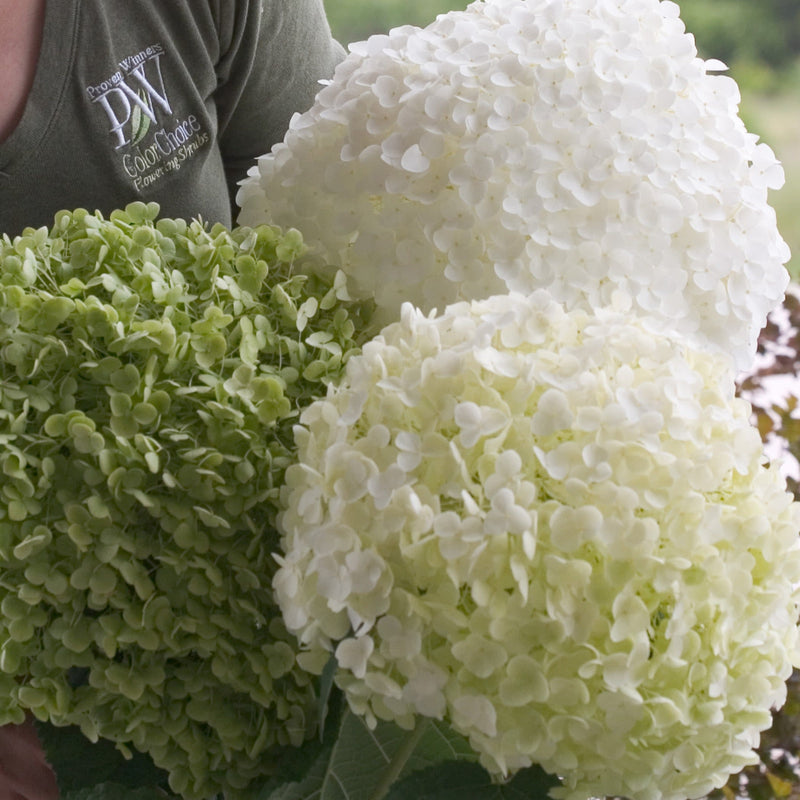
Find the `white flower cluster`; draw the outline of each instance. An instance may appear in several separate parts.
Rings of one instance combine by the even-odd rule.
[[[731,354],[738,368],[749,367],[759,329],[785,289],[788,248],[778,233],[767,190],[783,185],[783,171],[769,147],[747,132],[738,114],[739,90],[729,77],[710,74],[725,65],[701,60],[673,2],[654,0],[479,0],[463,11],[444,14],[424,30],[407,26],[357,44],[308,112],[295,117],[284,142],[260,160],[240,189],[241,223],[269,222],[297,226],[322,258],[344,270],[360,295],[375,298],[386,322],[395,320],[403,300],[429,311],[458,299],[478,299],[510,290],[525,292],[545,287],[569,307],[633,308],[656,330],[677,330],[703,346]]]
[[[356,712],[410,726],[416,714],[444,718],[468,738],[489,770],[503,775],[535,762],[564,778],[564,797],[619,795],[642,799],[700,797],[754,759],[753,748],[785,695],[784,681],[798,662],[797,604],[800,575],[799,514],[777,470],[761,465],[762,447],[745,402],[734,398],[729,371],[709,354],[687,348],[678,338],[654,335],[634,316],[611,311],[568,310],[542,289],[528,297],[512,294],[452,306],[437,318],[404,305],[401,317],[349,362],[344,382],[305,410],[296,431],[300,460],[287,471],[282,518],[284,554],[274,585],[286,621],[308,651],[304,663],[321,665],[333,650],[340,666],[338,680]]]

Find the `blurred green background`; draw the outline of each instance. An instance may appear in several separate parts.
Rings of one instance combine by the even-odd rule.
[[[694,34],[701,56],[723,60],[730,68],[730,75],[736,79],[742,92],[741,114],[751,132],[756,133],[774,149],[786,172],[786,185],[780,191],[772,192],[771,201],[776,210],[781,231],[794,254],[789,266],[795,280],[800,279],[800,0],[685,0],[680,3],[681,16],[690,32]],[[466,7],[466,0],[325,0],[327,13],[336,36],[344,45],[404,24],[425,26],[440,13]]]

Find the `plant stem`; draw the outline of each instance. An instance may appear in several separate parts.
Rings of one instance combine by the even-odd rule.
[[[428,726],[428,719],[417,720],[416,726],[408,734],[388,764],[381,779],[370,796],[369,800],[382,800],[401,773],[408,760],[415,749]]]

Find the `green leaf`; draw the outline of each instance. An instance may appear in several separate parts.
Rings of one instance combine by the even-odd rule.
[[[369,729],[363,719],[348,711],[344,715],[337,740],[330,750],[321,755],[304,780],[283,786],[260,796],[259,800],[379,800],[397,779],[442,762],[474,760],[475,756],[464,739],[439,721],[420,719],[414,731],[406,731],[393,724],[380,722],[374,730]]]
[[[92,789],[97,783],[134,788],[149,787],[151,792],[168,787],[166,772],[156,767],[149,757],[134,751],[131,758],[126,758],[111,741],[101,739],[94,744],[85,737],[77,726],[57,727],[48,723],[36,721],[37,733],[48,760],[56,774],[63,800],[79,800],[70,796],[80,790]],[[136,795],[136,800],[145,800],[150,797],[167,797],[167,794]],[[110,795],[108,800],[128,800],[127,795]],[[105,795],[92,796],[90,800],[100,800]]]
[[[329,710],[329,703],[334,684],[334,680],[338,664],[335,655],[331,654],[327,664],[324,668],[320,680],[320,686],[318,706],[319,712],[318,725],[320,738],[323,738],[325,731],[325,725]]]
[[[547,800],[550,790],[559,784],[559,780],[537,767],[532,767],[521,771],[507,784],[495,784],[486,769],[475,763],[449,762],[416,772],[395,784],[384,800],[465,800]]]
[[[328,763],[340,729],[345,703],[341,692],[334,688],[328,690],[328,698],[325,704],[327,712],[325,721],[319,737],[309,739],[299,747],[288,747],[283,749],[276,760],[279,765],[279,773],[260,787],[255,796],[260,800],[271,797],[271,792],[288,783],[292,784],[304,781],[314,771],[319,769],[321,764],[323,769]],[[321,688],[319,693],[323,694],[326,690]]]
[[[319,800],[323,797],[322,789],[335,744],[331,743],[324,747],[303,780],[288,782],[281,782],[277,779],[270,780],[261,789],[260,793],[255,795],[254,800]]]
[[[62,796],[62,800],[165,800],[174,797],[164,791],[155,787],[142,787],[134,789],[121,784],[110,782],[105,782],[92,787],[88,787],[70,792]]]

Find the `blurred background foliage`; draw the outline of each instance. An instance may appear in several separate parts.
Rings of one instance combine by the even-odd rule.
[[[683,0],[679,3],[682,17],[688,28],[696,37],[699,46],[706,54],[730,63],[764,64],[769,68],[781,69],[792,63],[800,53],[800,3],[796,0]],[[466,0],[326,0],[327,15],[338,38],[345,43],[365,38],[374,33],[385,32],[394,27],[405,24],[426,25],[440,13],[466,7]]]
[[[725,61],[742,92],[741,114],[748,128],[769,144],[783,163],[787,178],[785,187],[771,196],[783,236],[796,254],[788,266],[795,281],[800,281],[800,0],[685,0],[679,3],[686,27],[695,37],[700,55]],[[800,348],[800,296],[794,290],[761,334],[759,368],[739,381],[742,393],[754,404],[754,422],[774,453],[777,448],[787,460],[789,489],[800,499],[800,395],[798,377],[798,352]],[[800,800],[800,672],[790,680],[787,704],[775,716],[773,728],[763,735],[760,749],[761,763],[730,779],[727,785],[712,796],[717,800],[770,800],[777,798]],[[328,15],[336,37],[345,44],[406,24],[425,26],[441,13],[466,7],[466,0],[326,0]]]

